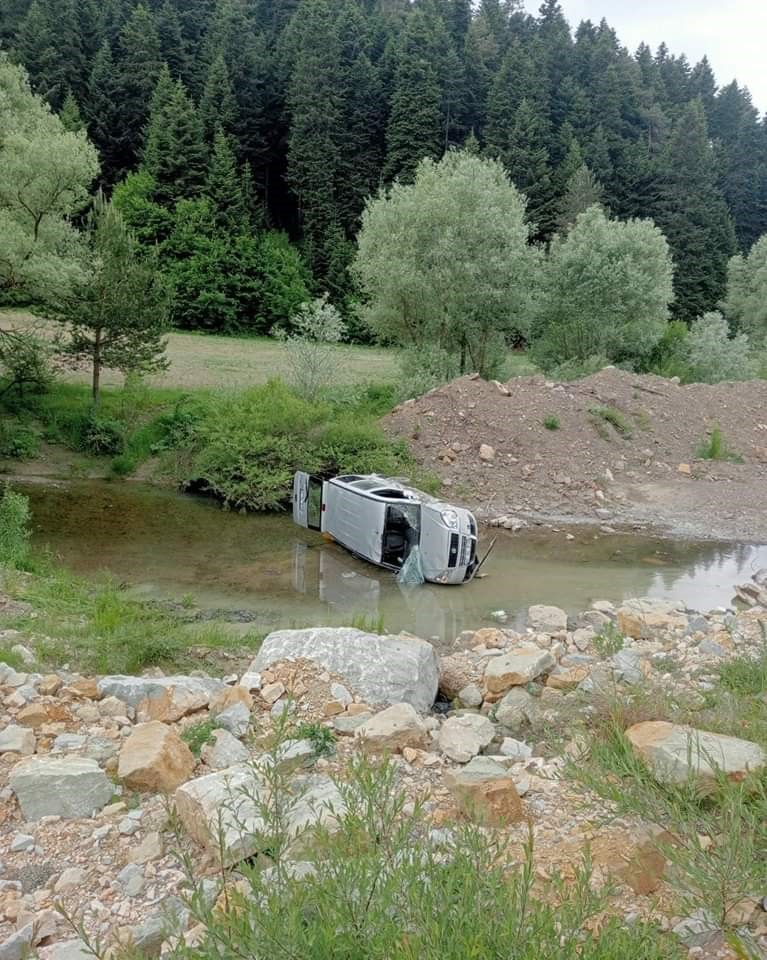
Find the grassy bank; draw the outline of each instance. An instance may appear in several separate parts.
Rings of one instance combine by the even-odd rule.
[[[202,667],[217,673],[216,653],[223,651],[242,658],[255,655],[264,635],[259,633],[234,636],[223,623],[196,623],[157,604],[133,599],[114,581],[102,580],[90,582],[72,575],[43,558],[31,558],[28,564],[35,572],[5,570],[2,574],[2,590],[20,604],[20,610],[3,619],[2,628],[18,629],[39,663],[49,670],[67,666],[87,674],[138,673],[149,667],[159,667],[168,672],[183,672]],[[0,661],[19,669],[22,665],[19,655],[0,645]]]
[[[143,474],[146,479],[157,477],[212,495],[231,507],[258,510],[281,508],[289,500],[293,471],[303,469],[322,474],[350,471],[410,474],[415,482],[434,488],[430,479],[419,474],[405,444],[388,440],[376,421],[395,404],[397,396],[394,387],[388,384],[337,388],[311,403],[277,380],[242,391],[183,391],[154,388],[142,383],[104,390],[98,409],[92,408],[86,386],[57,382],[46,393],[18,398],[7,395],[0,411],[0,462],[36,457],[44,442],[66,448],[90,472],[128,477],[150,461]]]

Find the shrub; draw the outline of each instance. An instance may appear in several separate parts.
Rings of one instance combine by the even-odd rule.
[[[725,380],[744,380],[753,378],[757,373],[757,364],[751,357],[748,337],[742,333],[730,339],[728,324],[720,312],[710,312],[695,320],[692,324],[683,348],[683,355],[688,368],[686,380],[713,383]]]
[[[27,394],[42,394],[49,388],[53,378],[50,364],[51,346],[33,333],[21,333],[17,331],[0,330],[0,379],[3,384],[3,393],[14,391],[20,398]]]
[[[549,415],[544,418],[543,423],[544,426],[547,430],[554,431],[558,430],[560,427],[560,422],[558,418],[554,415]]]
[[[279,510],[289,501],[294,473],[298,470],[327,475],[338,472],[393,472],[409,461],[405,444],[391,444],[371,416],[363,412],[349,411],[339,415],[329,404],[309,401],[297,395],[280,381],[271,382],[237,395],[218,398],[209,405],[192,431],[191,459],[185,470],[184,481],[220,499],[229,506],[254,510]]]
[[[125,426],[119,421],[92,414],[83,418],[80,426],[79,447],[85,452],[99,456],[115,456],[123,452],[125,444]]]
[[[30,521],[30,513],[28,497],[12,490],[6,483],[0,490],[0,563],[12,568],[23,568],[28,558],[31,533],[29,525]]]
[[[611,364],[606,356],[594,355],[581,360],[575,359],[566,361],[558,365],[551,371],[552,375],[558,380],[567,381],[584,378],[598,372]]]
[[[601,659],[608,659],[620,651],[623,647],[625,643],[625,639],[613,622],[609,622],[597,633],[592,642],[594,647]]]
[[[346,328],[339,312],[328,300],[329,295],[325,294],[310,303],[304,303],[291,320],[291,332],[286,334],[284,330],[278,329],[274,333],[285,342],[287,363],[293,385],[300,395],[311,401],[316,400],[321,391],[332,384],[338,373],[343,361],[342,355],[337,351],[337,345],[344,339]]]
[[[39,449],[39,436],[33,428],[25,424],[8,421],[1,421],[0,426],[0,458],[23,459],[35,456]]]
[[[420,396],[432,389],[441,385],[457,377],[460,372],[459,358],[454,354],[435,345],[433,346],[410,347],[403,350],[400,359],[402,382],[401,392],[404,399]]]

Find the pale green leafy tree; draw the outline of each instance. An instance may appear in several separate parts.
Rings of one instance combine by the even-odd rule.
[[[397,183],[368,201],[362,219],[357,252],[352,269],[366,300],[364,319],[382,340],[417,349],[431,348],[459,357],[461,370],[473,369],[484,375],[493,374],[504,359],[506,342],[526,331],[531,283],[536,253],[528,245],[529,228],[525,220],[525,202],[500,163],[465,152],[449,152],[440,162],[422,160],[411,184]]]
[[[767,344],[767,233],[755,243],[747,256],[737,255],[730,260],[728,270],[728,280],[726,296],[722,308],[731,325],[736,329],[748,335],[753,344],[762,346]]]
[[[84,133],[68,130],[42,99],[31,92],[25,71],[0,56],[0,295],[42,300],[80,277],[79,236],[69,218],[83,209],[88,200],[88,189],[98,172],[97,154]]]
[[[84,133],[68,130],[42,99],[31,92],[25,71],[0,55],[0,302],[42,300],[65,290],[82,275],[80,239],[69,218],[83,209],[88,200],[88,189],[98,171],[97,154]],[[36,331],[0,326],[0,373],[4,389],[39,389],[48,379],[47,347]]]
[[[610,220],[599,206],[593,206],[578,216],[566,237],[555,237],[542,272],[535,320],[531,332],[533,355],[546,369],[599,356],[611,362],[639,362],[650,353],[666,329],[672,297],[673,264],[666,239],[652,221],[633,219],[625,222]]]
[[[279,328],[273,331],[274,335],[284,341],[291,382],[295,388],[302,396],[311,401],[316,400],[322,389],[333,383],[343,363],[343,356],[337,348],[346,333],[346,327],[338,310],[328,299],[328,294],[303,304],[292,318],[290,334]]]
[[[743,332],[730,339],[728,322],[720,312],[709,312],[694,321],[684,342],[685,359],[689,369],[689,380],[712,383],[727,380],[747,380],[757,375],[757,364],[750,355],[750,345],[748,337]]]

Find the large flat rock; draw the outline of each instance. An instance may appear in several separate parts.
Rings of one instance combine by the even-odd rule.
[[[104,677],[98,683],[98,690],[102,697],[115,697],[134,708],[141,708],[145,715],[141,719],[173,722],[190,713],[207,707],[215,695],[225,688],[224,683],[219,679],[182,676],[173,676],[153,678],[113,675]]]
[[[664,721],[648,721],[633,725],[625,734],[635,750],[646,762],[660,781],[671,783],[682,783],[693,777],[705,784],[713,785],[718,771],[734,781],[742,780],[749,772],[762,768],[767,762],[767,755],[761,747],[753,742],[705,731]]]
[[[408,703],[421,713],[431,708],[436,697],[439,679],[439,662],[433,646],[424,640],[407,636],[376,635],[351,628],[312,628],[300,630],[282,630],[268,634],[249,672],[261,672],[277,661],[303,658],[313,661],[332,673],[339,675],[369,703],[384,705]]]
[[[176,810],[186,831],[198,843],[217,857],[222,856],[225,865],[232,865],[254,855],[261,846],[268,846],[268,826],[263,816],[263,804],[268,802],[269,789],[252,764],[237,764],[224,770],[191,780],[178,788],[174,795]],[[324,774],[294,776],[290,782],[290,800],[287,811],[287,833],[299,843],[300,837],[315,826],[333,824],[345,811],[343,800],[334,782]]]
[[[489,660],[484,673],[484,679],[487,690],[493,693],[502,693],[514,686],[522,686],[555,667],[556,661],[550,651],[531,644],[514,647],[509,653],[500,655]]]
[[[25,820],[36,821],[45,816],[60,816],[66,819],[73,819],[89,817],[106,805],[113,796],[114,786],[96,761],[79,757],[49,758],[31,757],[17,764],[10,773],[9,784],[18,801]]]

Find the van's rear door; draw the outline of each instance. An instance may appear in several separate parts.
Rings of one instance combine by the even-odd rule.
[[[320,478],[312,476],[307,473],[299,471],[295,473],[294,479],[292,503],[293,511],[293,519],[295,523],[309,529],[321,531],[322,523],[323,497],[323,482]]]

